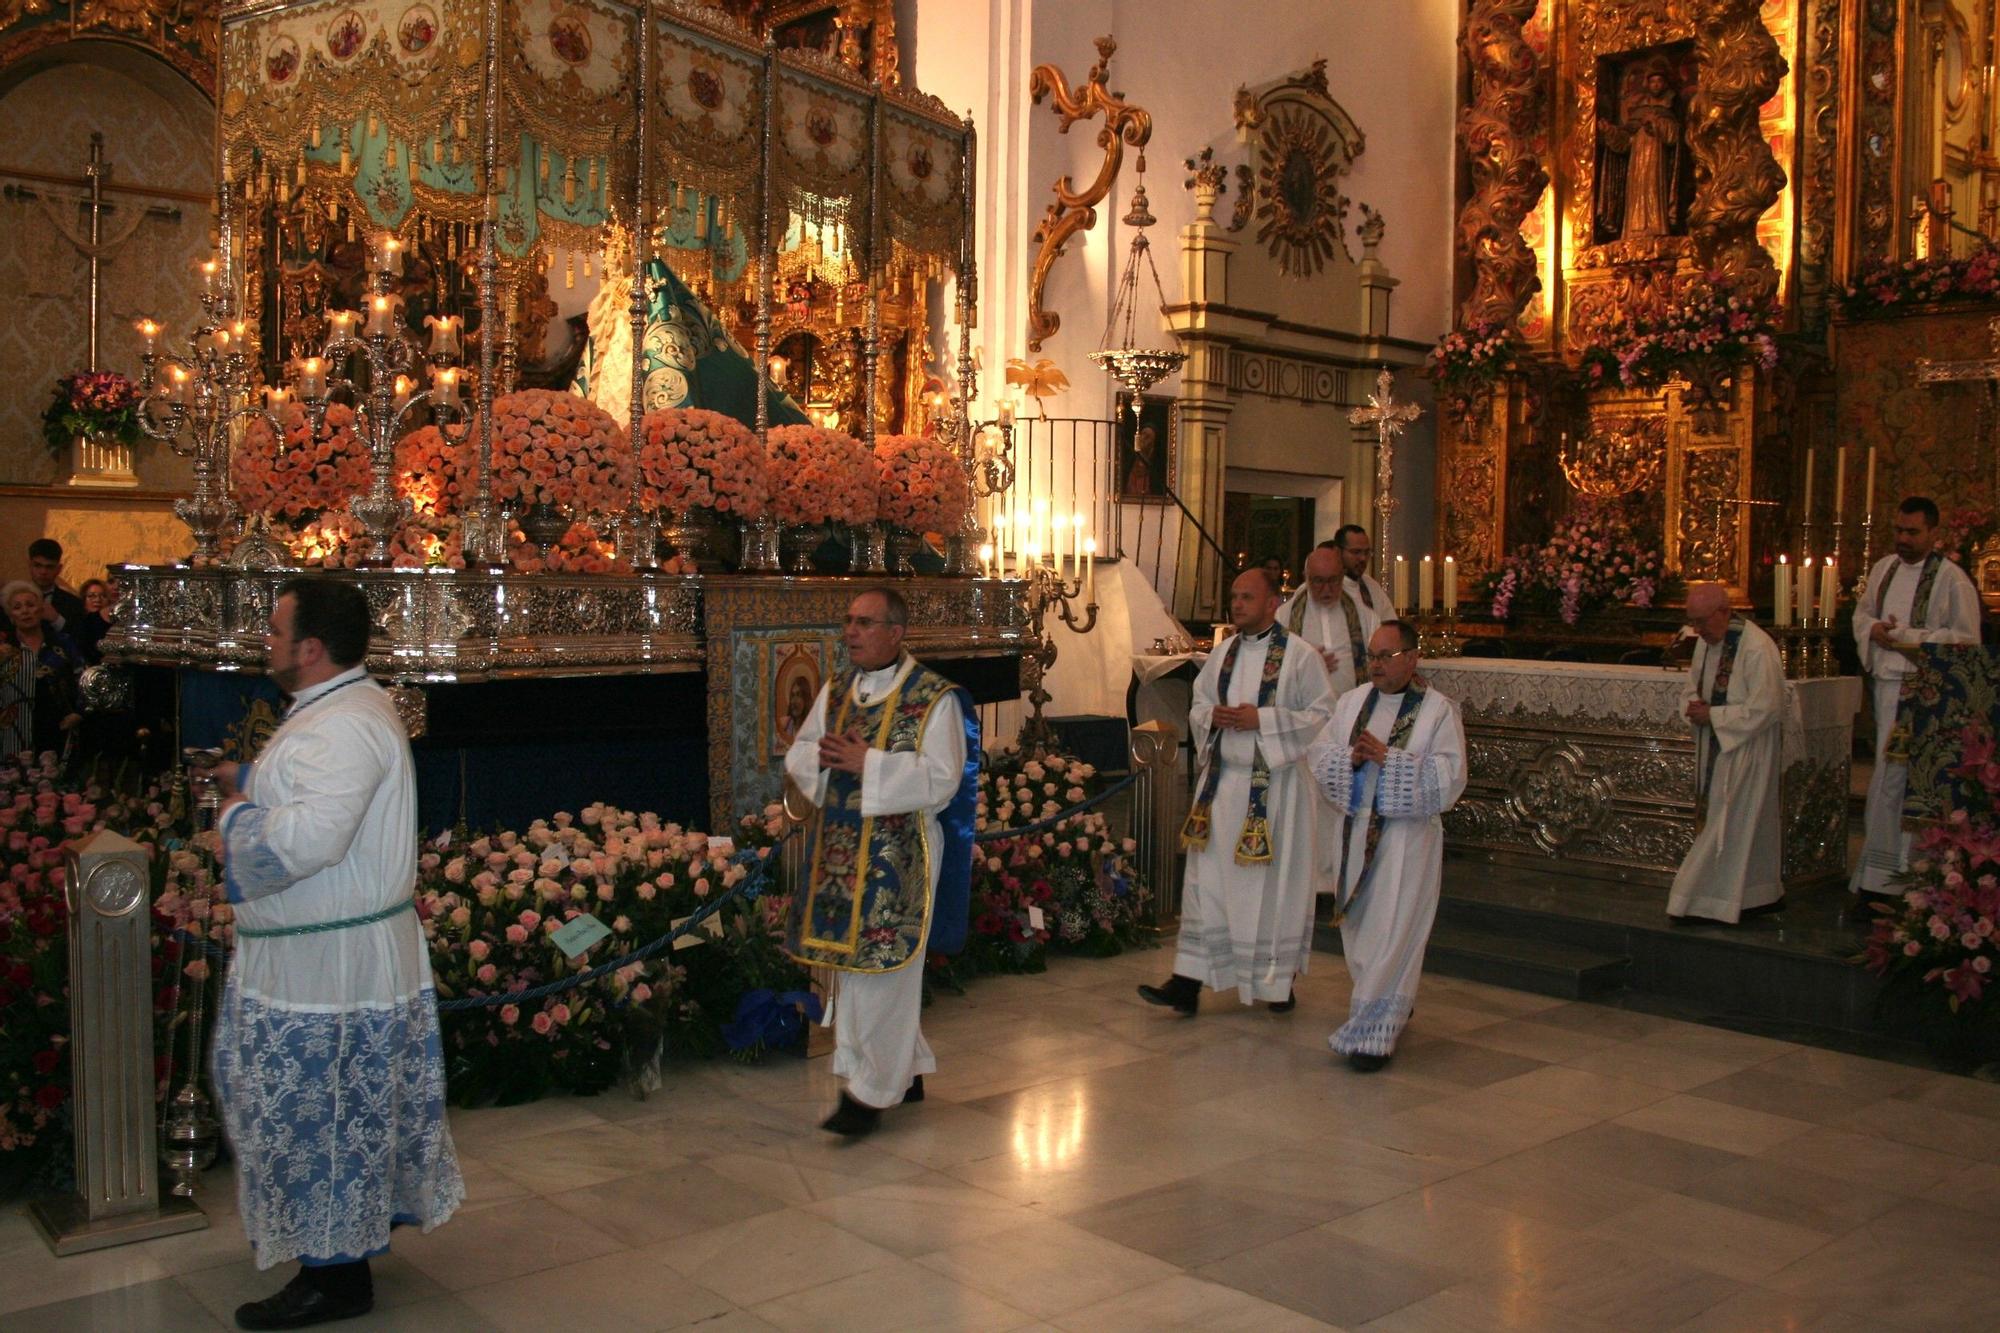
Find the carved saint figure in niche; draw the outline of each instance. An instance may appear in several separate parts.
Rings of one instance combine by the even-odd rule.
[[[1683,146],[1676,88],[1670,64],[1664,56],[1654,56],[1628,64],[1619,80],[1616,122],[1605,117],[1599,122],[1595,230],[1599,240],[1638,241],[1678,232]]]

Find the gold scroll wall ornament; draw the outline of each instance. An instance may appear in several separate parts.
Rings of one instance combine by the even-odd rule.
[[[1096,177],[1080,191],[1067,173],[1052,186],[1057,202],[1049,205],[1032,238],[1040,246],[1030,275],[1027,349],[1037,352],[1061,325],[1061,317],[1044,306],[1044,291],[1049,272],[1071,238],[1094,227],[1097,217],[1095,206],[1107,196],[1120,170],[1125,144],[1142,151],[1151,138],[1152,115],[1109,90],[1104,82],[1118,43],[1109,35],[1094,41],[1100,59],[1091,67],[1085,84],[1073,93],[1063,72],[1053,65],[1039,65],[1031,73],[1029,88],[1035,105],[1048,96],[1060,121],[1059,132],[1066,134],[1074,123],[1102,115],[1104,121],[1096,139],[1105,156]]]
[[[1238,88],[1234,118],[1240,139],[1254,139],[1256,150],[1254,216],[1258,223],[1256,237],[1286,276],[1299,278],[1314,276],[1338,252],[1348,258],[1345,223],[1350,201],[1340,189],[1340,180],[1366,146],[1358,125],[1330,97],[1323,58],[1307,70],[1257,90]]]
[[[1718,0],[1699,7],[1695,23],[1695,53],[1702,74],[1689,106],[1687,134],[1695,165],[1696,189],[1687,222],[1705,271],[1720,276],[1722,286],[1748,303],[1775,299],[1779,277],[1775,262],[1757,236],[1757,221],[1778,199],[1787,182],[1760,124],[1759,109],[1775,94],[1788,67],[1760,16],[1761,0]]]
[[[1472,73],[1472,99],[1459,115],[1458,134],[1472,180],[1472,194],[1460,212],[1455,235],[1458,252],[1473,261],[1473,289],[1459,310],[1461,326],[1514,323],[1540,286],[1536,256],[1523,237],[1521,225],[1549,183],[1549,176],[1532,145],[1545,111],[1541,66],[1521,32],[1540,0],[1476,0],[1466,18],[1461,44]]]

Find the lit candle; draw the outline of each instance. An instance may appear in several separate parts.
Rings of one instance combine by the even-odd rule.
[[[1818,614],[1820,619],[1830,623],[1837,611],[1839,596],[1839,584],[1837,564],[1830,556],[1822,563],[1822,580],[1819,598]]]
[[[186,404],[189,400],[192,382],[188,372],[183,366],[175,365],[170,370],[170,382],[168,396],[171,402]]]
[[[1778,626],[1785,626],[1791,621],[1792,579],[1793,571],[1787,555],[1781,554],[1774,569],[1774,608],[1773,623]]]
[[[460,354],[460,339],[461,317],[454,315],[431,315],[425,317],[425,324],[431,331],[429,354],[434,357],[454,357]]]
[[[374,252],[375,264],[379,271],[394,276],[400,276],[403,269],[403,248],[399,239],[388,233],[383,233],[378,239]]]
[[[150,318],[140,318],[135,325],[137,330],[145,340],[147,354],[152,354],[155,350],[156,341],[163,327],[159,322]]]
[[[236,320],[231,327],[233,339],[241,346],[246,346],[255,341],[258,330],[256,325],[252,322],[247,320]]]
[[[218,327],[211,331],[210,338],[217,352],[226,353],[229,345],[231,336],[229,330],[223,327]]]
[[[1094,537],[1084,539],[1084,588],[1086,605],[1096,605],[1094,566],[1094,558],[1097,546]]]
[[[1418,596],[1417,613],[1422,614],[1428,613],[1433,609],[1434,581],[1434,567],[1432,557],[1427,554],[1421,558],[1418,573]]]
[[[1872,443],[1868,448],[1866,462],[1866,472],[1864,498],[1864,516],[1874,513],[1877,460],[1877,449]]]
[[[1458,572],[1454,557],[1448,555],[1444,558],[1442,579],[1443,586],[1444,610],[1449,614],[1455,614],[1458,604]]]
[[[1392,601],[1399,612],[1409,607],[1409,573],[1406,559],[1401,555],[1396,555],[1392,578]]]
[[[1021,554],[1023,558],[1022,565],[1023,570],[1032,569],[1040,563],[1041,550],[1038,544],[1031,542]]]
[[[1797,625],[1802,628],[1810,623],[1814,588],[1812,579],[1813,557],[1807,555],[1802,562],[1798,578],[1795,612]]]
[[[1082,571],[1082,546],[1085,536],[1084,517],[1079,513],[1073,511],[1070,516],[1070,526],[1072,546],[1072,575],[1080,575]]]
[[[998,424],[1003,427],[1011,427],[1014,420],[1014,407],[1010,400],[1002,399],[997,407]]]
[[[204,292],[213,293],[214,281],[219,269],[217,261],[213,259],[207,259],[197,262],[197,271],[201,274],[204,284]]]
[[[1836,455],[1834,486],[1833,519],[1837,522],[1841,520],[1844,509],[1846,468],[1848,448],[1845,444],[1837,448]]]
[[[395,377],[394,384],[393,406],[398,413],[407,405],[414,387],[414,383],[409,376],[400,374]]]
[[[297,380],[297,391],[302,399],[317,399],[325,396],[325,363],[321,357],[307,357],[300,362]]]
[[[1064,538],[1067,531],[1068,517],[1060,513],[1051,515],[1050,525],[1051,531],[1051,566],[1059,575],[1062,571]]]
[[[347,339],[352,338],[361,318],[358,312],[342,310],[332,310],[327,313],[330,340]]]
[[[434,399],[444,405],[455,408],[459,406],[459,395],[460,391],[459,372],[455,367],[433,368],[432,375]]]
[[[371,298],[368,319],[365,332],[368,337],[391,337],[396,331],[397,298],[385,295],[378,295]]]
[[[1806,452],[1804,498],[1804,515],[1808,523],[1812,521],[1815,490],[1816,456],[1816,448],[1810,446]]]
[[[991,578],[993,574],[993,564],[994,548],[992,544],[982,544],[979,549],[979,556],[983,577]]]

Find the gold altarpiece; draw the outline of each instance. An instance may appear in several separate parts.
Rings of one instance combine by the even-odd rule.
[[[1492,567],[1512,547],[1542,537],[1580,475],[1600,494],[1626,488],[1660,524],[1668,565],[1690,579],[1718,579],[1745,594],[1760,548],[1773,545],[1789,515],[1737,502],[1785,492],[1792,461],[1821,418],[1798,410],[1797,383],[1745,365],[1694,383],[1635,388],[1578,374],[1583,348],[1671,311],[1706,284],[1750,301],[1776,301],[1795,324],[1803,287],[1825,287],[1824,237],[1802,238],[1801,137],[1798,93],[1815,13],[1838,9],[1836,0],[1473,0],[1460,37],[1470,76],[1457,128],[1463,157],[1458,327],[1513,329],[1521,350],[1496,384],[1441,398],[1439,544],[1473,574]]]

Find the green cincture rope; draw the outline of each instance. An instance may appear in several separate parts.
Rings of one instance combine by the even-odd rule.
[[[238,926],[235,933],[238,938],[251,938],[255,939],[297,936],[336,931],[362,926],[389,919],[415,908],[415,901],[413,897],[386,909],[361,916],[287,927],[253,928]]]

